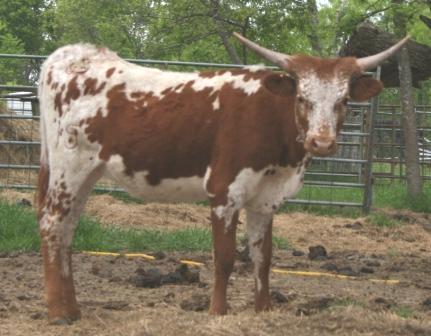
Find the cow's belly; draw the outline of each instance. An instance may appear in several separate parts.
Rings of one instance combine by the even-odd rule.
[[[167,178],[163,179],[156,185],[149,184],[147,178],[148,172],[144,171],[140,172],[136,172],[131,176],[124,174],[125,167],[120,156],[112,156],[110,160],[106,164],[106,175],[117,183],[133,196],[141,198],[146,201],[153,202],[190,202],[204,200],[208,197],[203,187],[204,179],[198,176],[178,178]]]

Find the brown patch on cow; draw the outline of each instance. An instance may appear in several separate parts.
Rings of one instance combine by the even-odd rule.
[[[168,87],[168,88],[162,91],[161,93],[162,95],[166,95],[170,93],[173,89],[172,87]]]
[[[356,59],[352,57],[325,59],[311,56],[297,55],[294,58],[291,64],[291,69],[289,72],[293,74],[297,79],[305,76],[311,72],[318,75],[321,79],[333,78],[336,76],[341,76],[348,79],[355,73],[361,73],[360,69],[357,64]]]
[[[294,117],[294,100],[290,97],[279,97],[263,88],[254,94],[248,95],[241,89],[234,89],[231,83],[226,83],[215,95],[210,87],[197,91],[192,88],[194,81],[183,84],[181,92],[172,89],[165,92],[164,97],[154,97],[152,92],[131,92],[129,99],[125,83],[116,85],[107,92],[107,115],[103,116],[100,108],[95,117],[87,118],[85,131],[90,141],[99,143],[102,147],[99,155],[102,160],[108,161],[111,156],[117,154],[121,156],[126,167],[125,173],[131,176],[136,172],[148,171],[147,180],[152,185],[156,185],[166,178],[173,178],[199,176],[203,177],[208,166],[212,167],[212,173],[207,185],[208,191],[216,196],[213,201],[218,204],[226,204],[226,199],[221,198],[238,173],[245,167],[250,167],[256,171],[260,170],[269,165],[295,165],[303,159],[305,152],[302,144],[296,141],[298,134]],[[247,74],[249,78],[262,80],[270,71],[251,72],[247,70],[228,70],[235,76]],[[214,114],[212,103],[219,97],[221,109]],[[215,72],[206,72],[199,74],[202,78],[216,76]]]
[[[64,190],[58,191],[54,189],[50,190],[46,196],[46,200],[44,208],[49,214],[58,216],[58,221],[62,221],[66,215],[67,216],[70,211],[70,206],[66,205],[66,200],[71,200],[71,194],[67,192],[62,188]]]
[[[42,162],[40,167],[38,179],[38,187],[36,195],[36,202],[35,202],[38,206],[38,220],[40,220],[42,216],[42,209],[43,209],[45,205],[47,192],[48,190],[50,174],[48,165],[47,164]]]
[[[110,78],[113,74],[115,71],[115,67],[113,67],[109,68],[106,72],[106,78]]]
[[[47,80],[47,85],[50,85],[52,81],[52,71],[51,69],[48,73]]]
[[[77,83],[78,77],[79,76],[75,76],[68,84],[67,87],[67,91],[64,99],[64,103],[66,104],[70,104],[71,100],[75,100],[79,98],[80,94],[80,91]]]
[[[63,84],[61,90],[56,93],[54,100],[54,109],[57,110],[60,117],[63,115],[63,103],[62,98],[65,87]]]
[[[84,82],[84,95],[96,95],[100,93],[105,87],[106,86],[106,82],[102,82],[97,88],[98,80],[97,78],[87,78]]]
[[[276,170],[274,169],[269,169],[265,171],[264,175],[267,176],[271,176],[275,174],[276,172]]]

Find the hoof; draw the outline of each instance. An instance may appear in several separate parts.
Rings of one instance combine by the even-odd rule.
[[[208,310],[209,315],[217,315],[215,316],[220,315],[218,316],[222,315],[226,315],[227,313],[227,308],[216,308],[210,307],[209,312]]]
[[[71,319],[61,318],[53,318],[55,319],[50,319],[49,322],[50,325],[62,326],[63,325],[71,325],[73,321]]]
[[[75,321],[79,319],[80,319],[80,313],[78,313],[78,314],[67,317],[57,317],[49,318],[49,324],[52,325],[60,326],[65,325],[70,325]]]

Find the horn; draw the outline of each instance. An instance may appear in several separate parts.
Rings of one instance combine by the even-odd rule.
[[[377,67],[378,65],[396,53],[399,49],[403,47],[409,39],[410,37],[408,34],[407,36],[391,47],[377,54],[370,56],[357,59],[357,63],[359,66],[363,71]]]
[[[265,48],[260,46],[244,37],[238,33],[234,32],[233,35],[243,44],[247,47],[254,51],[259,55],[276,65],[280,66],[282,68],[287,69],[290,58],[290,56],[286,54],[279,53]]]

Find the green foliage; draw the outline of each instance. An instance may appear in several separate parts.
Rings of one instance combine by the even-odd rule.
[[[41,52],[44,40],[43,23],[43,14],[48,2],[45,0],[8,0],[0,2],[0,15],[1,21],[9,34],[22,44],[22,50],[30,54]]]
[[[0,53],[15,53],[17,54],[24,53],[24,49],[21,41],[9,31],[4,21],[0,18]],[[2,60],[0,63],[0,83],[3,84],[18,82],[17,78],[21,75],[23,75],[24,69],[22,62],[15,60]]]

